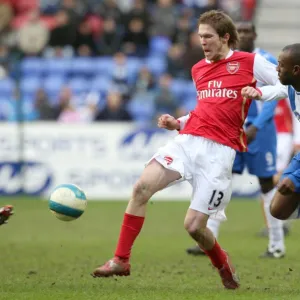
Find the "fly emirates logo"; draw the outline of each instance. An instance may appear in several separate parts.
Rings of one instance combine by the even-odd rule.
[[[198,101],[199,100],[207,98],[230,98],[237,99],[238,95],[238,91],[236,90],[229,89],[225,88],[222,88],[222,81],[209,81],[208,84],[208,88],[203,90],[197,90]]]

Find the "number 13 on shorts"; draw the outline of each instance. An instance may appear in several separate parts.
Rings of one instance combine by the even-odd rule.
[[[208,204],[209,204],[208,210],[213,210],[218,208],[219,207],[224,196],[224,193],[221,191],[213,190],[210,200]]]
[[[225,213],[225,209],[230,200],[231,196],[231,189],[222,190],[216,189],[210,190],[206,195],[207,196],[206,201],[207,213],[211,218],[216,219],[221,221],[225,221],[227,219]]]

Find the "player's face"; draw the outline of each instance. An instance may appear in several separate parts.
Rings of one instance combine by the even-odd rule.
[[[242,51],[248,52],[252,52],[254,49],[254,42],[256,38],[256,34],[253,30],[253,27],[251,23],[241,23],[237,24],[237,29],[239,36],[239,42],[238,49]]]
[[[205,58],[211,61],[216,61],[222,58],[223,52],[224,47],[228,47],[227,45],[227,41],[219,36],[215,30],[214,28],[207,24],[200,24],[198,30],[198,34],[200,38],[200,42],[204,52]]]
[[[293,84],[294,80],[294,67],[289,57],[289,53],[286,51],[282,52],[281,52],[278,58],[278,65],[277,67],[278,75],[280,82],[284,85],[289,85]]]

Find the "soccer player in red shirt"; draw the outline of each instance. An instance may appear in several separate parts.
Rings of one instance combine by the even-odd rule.
[[[219,11],[210,11],[201,15],[198,24],[198,30],[199,38],[205,54],[205,58],[192,67],[192,76],[197,92],[197,106],[189,115],[176,120],[173,116],[163,115],[158,119],[158,126],[170,130],[179,130],[179,134],[164,146],[158,149],[157,153],[151,158],[134,187],[133,192],[125,213],[117,247],[113,258],[101,266],[95,269],[93,273],[93,277],[107,277],[115,275],[126,276],[130,274],[130,265],[129,261],[133,244],[142,229],[145,217],[147,204],[152,195],[172,184],[185,180],[191,184],[193,189],[191,202],[186,214],[184,226],[190,236],[194,239],[209,258],[221,277],[224,287],[228,289],[235,289],[239,287],[239,282],[228,255],[221,247],[207,227],[208,218],[226,219],[224,211],[231,197],[232,168],[236,150],[247,151],[247,142],[243,126],[251,100],[242,97],[241,89],[246,86],[256,86],[256,80],[273,86],[278,80],[275,66],[267,61],[262,57],[253,53],[235,52],[238,36],[235,25],[229,16]]]
[[[13,206],[9,205],[5,205],[5,206],[0,208],[0,225],[6,224],[7,223],[9,218],[13,215]]]

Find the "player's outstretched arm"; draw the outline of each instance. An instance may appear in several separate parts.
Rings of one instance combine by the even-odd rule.
[[[264,84],[266,86],[260,87],[258,91],[259,91],[261,95],[259,98],[256,92],[255,97],[252,98],[253,99],[265,101],[279,100],[288,97],[288,87],[281,84],[279,80],[275,65],[268,61],[260,55],[256,54],[254,60],[254,71],[253,69],[254,78],[259,82]],[[251,92],[248,94],[251,96]],[[246,95],[244,96],[248,98],[251,98],[246,96]]]
[[[258,88],[254,88],[249,86],[245,87],[241,90],[241,93],[244,98],[258,100],[265,101],[280,100],[288,97],[288,87],[279,83],[273,86],[266,86]]]
[[[13,206],[9,205],[7,205],[5,206],[0,208],[0,225],[6,224],[7,223],[9,218],[13,215]]]
[[[264,86],[260,88],[259,89],[261,93],[261,99],[259,100],[265,101],[280,100],[288,97],[288,86],[283,86],[279,81],[276,85],[272,86]]]

